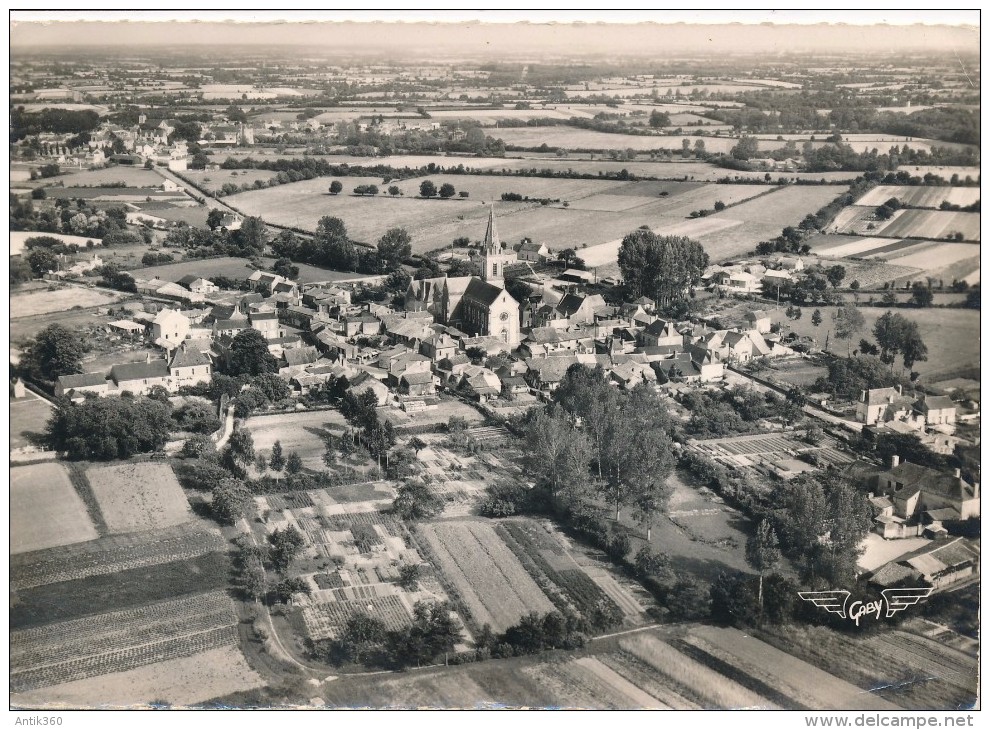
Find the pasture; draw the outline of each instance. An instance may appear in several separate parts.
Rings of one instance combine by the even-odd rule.
[[[50,403],[28,390],[24,398],[10,398],[9,414],[10,420],[10,451],[34,446],[33,437],[44,433],[48,420],[54,410]]]
[[[76,309],[85,309],[109,305],[124,299],[123,295],[73,285],[53,286],[46,290],[12,294],[10,298],[10,309],[12,318],[30,317]]]
[[[170,466],[162,463],[143,462],[139,463],[125,463],[101,467],[90,467],[86,474],[108,529],[115,533],[125,533],[177,525],[189,520],[192,516],[187,499]]]
[[[896,212],[890,220],[878,230],[881,235],[895,237],[942,238],[961,232],[964,240],[980,241],[980,213],[924,210],[903,210]]]
[[[857,206],[879,206],[892,198],[899,200],[903,205],[921,208],[931,208],[936,209],[944,202],[964,207],[972,204],[980,200],[980,188],[974,187],[912,186],[880,185],[870,190],[855,202]]]
[[[869,238],[835,235],[830,236],[817,236],[809,240],[815,254],[823,257],[848,259],[843,265],[847,267],[846,281],[859,280],[861,288],[869,288],[885,281],[909,281],[915,276],[928,277],[948,283],[956,279],[965,279],[971,283],[979,282],[980,262],[980,247],[972,243],[955,243],[911,239]],[[874,270],[875,266],[883,267],[882,271]]]
[[[924,382],[930,382],[942,379],[960,371],[980,367],[980,311],[964,309],[927,309],[896,310],[908,319],[917,322],[920,334],[928,349],[928,360],[916,363],[913,369],[920,373]],[[823,344],[826,332],[832,329],[832,317],[835,307],[818,307],[823,317],[823,323],[817,328],[810,323],[813,307],[806,307],[800,320],[783,320],[790,330],[800,335],[813,337]],[[862,332],[856,334],[854,344],[862,337],[873,340],[872,331],[877,319],[889,310],[882,307],[859,307],[865,319],[865,326]],[[837,342],[833,336],[829,348],[838,353],[845,354],[846,344]],[[901,367],[899,360],[895,368]]]
[[[10,468],[10,553],[14,555],[93,540],[99,537],[96,528],[88,514],[86,506],[74,487],[64,466],[56,463],[43,463]]]
[[[488,624],[497,632],[503,631],[516,623],[524,615],[534,610],[542,614],[553,610],[554,606],[501,539],[490,523],[468,521],[464,522],[443,522],[420,525],[419,532],[435,558],[438,568],[456,592],[478,627]]]
[[[256,181],[267,181],[277,176],[277,172],[266,170],[255,170],[251,169],[237,170],[222,169],[209,171],[203,170],[187,170],[182,174],[203,189],[216,192],[220,190],[225,184],[230,183],[240,186],[246,185],[253,186]]]

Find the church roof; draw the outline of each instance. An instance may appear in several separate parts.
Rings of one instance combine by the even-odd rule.
[[[488,306],[492,305],[503,292],[503,289],[473,276],[469,281],[465,290],[464,297]]]

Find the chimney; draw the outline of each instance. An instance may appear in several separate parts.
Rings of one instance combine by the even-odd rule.
[[[151,354],[149,351],[146,356],[146,363],[149,364],[150,364],[152,360]]]
[[[861,391],[860,402],[866,403],[867,399],[867,393],[866,389]]]
[[[980,482],[974,482],[973,487],[973,496],[976,500],[980,498]]]
[[[961,472],[960,468],[955,468],[953,473],[955,478],[960,478],[961,476]]]
[[[894,454],[891,458],[891,469],[898,467],[900,462],[899,455]]]
[[[896,389],[899,395],[903,395],[903,392],[902,387],[899,383],[897,386],[896,384]]]

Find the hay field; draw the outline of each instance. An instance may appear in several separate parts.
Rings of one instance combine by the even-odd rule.
[[[106,292],[75,286],[67,286],[63,288],[31,292],[22,294],[12,294],[10,298],[10,310],[12,319],[66,311],[76,307],[83,309],[102,306],[117,302],[125,298],[123,294],[111,294]]]
[[[65,467],[56,463],[43,463],[10,468],[10,554],[17,554],[93,540],[99,536],[89,516],[85,505],[73,486]]]
[[[294,451],[300,456],[305,468],[319,471],[325,469],[322,459],[325,449],[324,435],[331,433],[338,436],[344,432],[347,424],[338,410],[332,410],[249,417],[244,424],[244,428],[250,432],[254,440],[256,452],[263,452],[268,456],[276,440],[280,441],[285,455]]]
[[[232,170],[223,169],[214,171],[198,170],[188,170],[182,174],[204,189],[212,191],[219,191],[227,183],[232,183],[241,186],[245,184],[252,185],[258,180],[267,181],[276,177],[278,173],[273,171],[248,169],[240,170],[236,169]]]
[[[885,236],[898,237],[942,238],[957,232],[962,233],[965,240],[980,241],[980,213],[925,210],[903,210],[897,212],[878,232]]]
[[[128,187],[140,188],[162,187],[164,178],[152,170],[146,170],[139,166],[135,167],[118,165],[111,167],[100,169],[71,172],[59,178],[68,187],[97,187],[122,182]]]
[[[134,532],[180,524],[189,520],[192,516],[187,499],[169,464],[145,462],[141,463],[126,463],[110,466],[89,468],[86,474],[109,530],[116,533]]]
[[[913,186],[880,185],[869,191],[856,201],[857,206],[880,206],[891,198],[895,198],[905,205],[923,208],[937,208],[944,202],[965,207],[970,205],[980,200],[980,188],[974,187]]]

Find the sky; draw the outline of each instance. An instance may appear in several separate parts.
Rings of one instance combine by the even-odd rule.
[[[457,12],[389,12],[240,11],[143,13],[59,12],[12,12],[10,43],[13,50],[42,46],[255,45],[315,45],[342,51],[424,52],[433,49],[444,52],[474,51],[494,55],[517,55],[538,51],[549,54],[582,54],[663,55],[688,52],[787,52],[817,50],[949,50],[975,53],[979,48],[979,12],[967,11],[761,11],[658,11],[602,12],[533,11]],[[449,21],[476,19],[456,26]],[[163,19],[181,17],[181,24]]]

